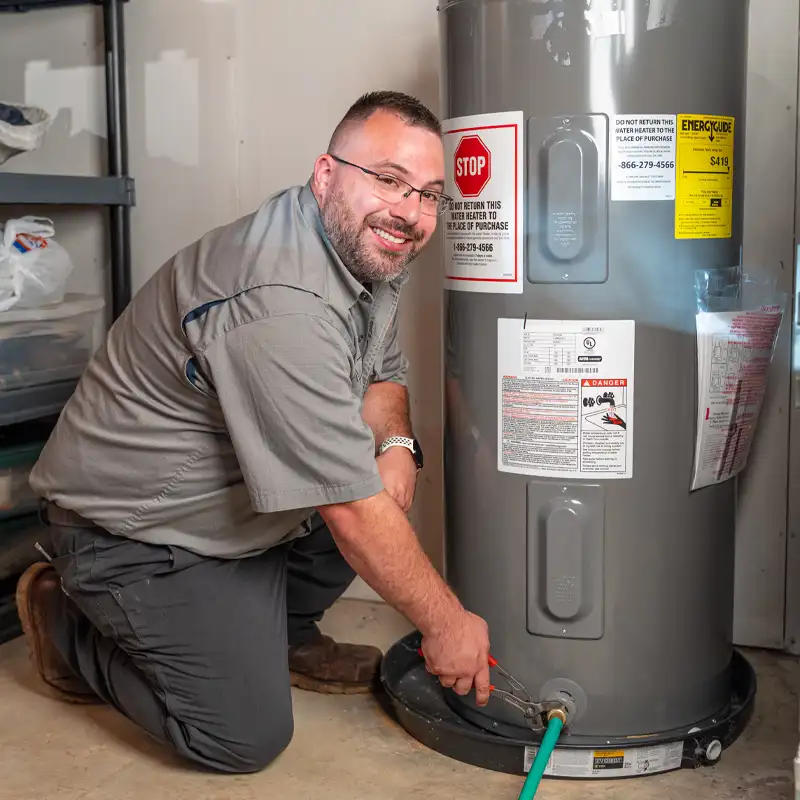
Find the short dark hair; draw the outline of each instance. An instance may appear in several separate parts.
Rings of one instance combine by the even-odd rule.
[[[337,126],[331,138],[329,146],[329,152],[333,152],[340,139],[343,138],[344,131],[354,123],[365,122],[377,111],[382,110],[393,112],[401,117],[409,125],[421,127],[439,136],[443,135],[440,121],[434,113],[416,98],[400,92],[385,90],[369,92],[361,96],[349,109]]]

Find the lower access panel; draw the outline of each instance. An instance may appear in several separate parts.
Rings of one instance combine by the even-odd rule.
[[[604,614],[605,493],[602,486],[544,481],[533,481],[527,484],[527,626],[530,634],[571,639],[598,639],[603,636]]]

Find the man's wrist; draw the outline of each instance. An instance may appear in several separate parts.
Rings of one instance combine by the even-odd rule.
[[[417,626],[422,636],[442,636],[451,625],[455,623],[459,616],[464,610],[463,606],[445,583],[441,580],[441,594],[426,606],[423,616],[419,620]]]
[[[379,428],[376,434],[376,443],[379,449],[384,442],[391,438],[398,437],[413,439],[414,435],[410,419],[407,418],[401,419],[396,416],[392,419],[386,420]]]
[[[394,447],[400,447],[406,449],[413,457],[417,469],[422,469],[424,463],[424,459],[421,446],[417,440],[413,437],[393,435],[384,439],[379,448],[379,454],[383,455],[388,450]]]

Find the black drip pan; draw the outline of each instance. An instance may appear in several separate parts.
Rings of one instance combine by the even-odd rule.
[[[693,726],[648,737],[625,737],[597,738],[569,736],[569,745],[559,746],[545,774],[561,777],[584,778],[614,778],[653,774],[677,768],[695,768],[716,763],[725,749],[735,742],[746,726],[752,714],[757,684],[755,673],[747,660],[736,651],[732,668],[732,694],[728,706],[713,717]],[[395,643],[384,656],[381,679],[399,722],[410,735],[433,750],[461,762],[499,772],[524,775],[530,767],[541,737],[531,731],[530,738],[516,738],[488,732],[458,715],[447,703],[443,689],[436,678],[428,673],[418,652],[421,642],[420,632],[413,632]],[[668,761],[663,760],[666,752],[670,752]]]

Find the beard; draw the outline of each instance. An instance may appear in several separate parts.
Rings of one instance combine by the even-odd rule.
[[[398,277],[420,252],[423,235],[415,226],[406,224],[399,220],[381,219],[379,214],[370,215],[362,223],[358,222],[341,189],[337,187],[331,189],[321,209],[321,218],[324,229],[338,255],[351,273],[360,282],[386,282]],[[405,253],[382,252],[369,244],[372,226],[382,227],[402,235],[414,243],[411,249]]]

